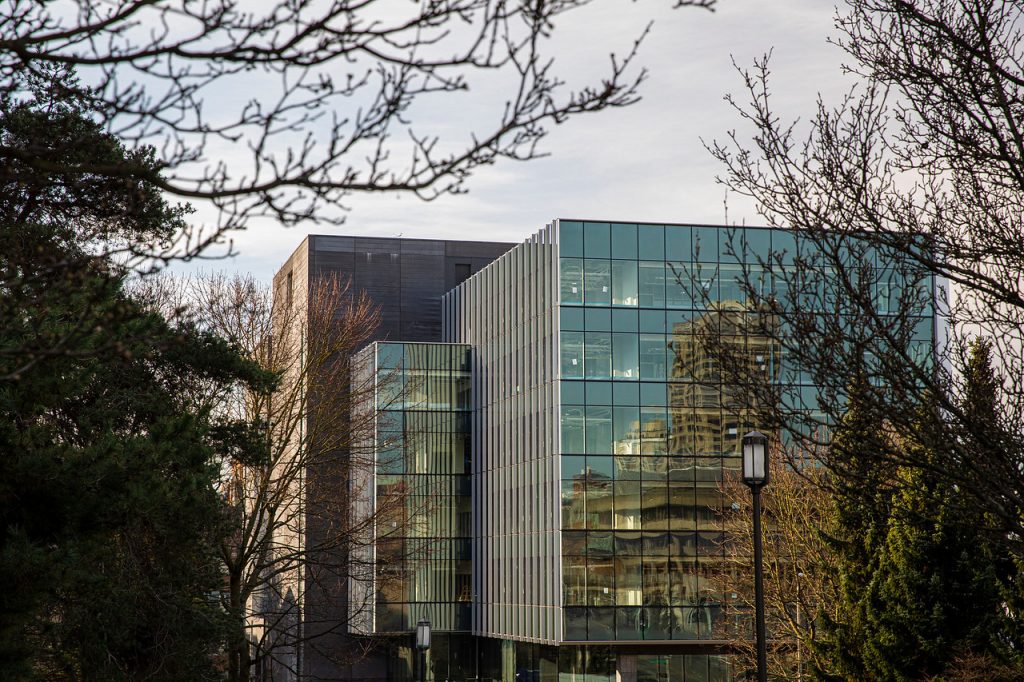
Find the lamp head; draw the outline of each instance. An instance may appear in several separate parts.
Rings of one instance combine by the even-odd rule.
[[[421,619],[418,623],[416,629],[416,648],[419,650],[424,650],[429,649],[430,645],[431,631],[431,624],[429,620],[425,619]]]
[[[765,435],[757,431],[751,431],[742,438],[742,475],[744,483],[752,488],[767,485],[769,477],[768,468],[768,440]]]

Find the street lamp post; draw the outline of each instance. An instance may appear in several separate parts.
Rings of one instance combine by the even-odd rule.
[[[431,628],[431,622],[423,617],[418,623],[416,628],[415,645],[417,652],[417,660],[420,673],[419,678],[420,682],[426,682],[426,651],[430,648]]]
[[[744,436],[742,442],[742,468],[743,481],[751,490],[753,501],[753,528],[755,584],[755,618],[758,678],[759,682],[767,682],[766,640],[764,602],[760,491],[769,481],[767,436],[757,431],[752,431]]]

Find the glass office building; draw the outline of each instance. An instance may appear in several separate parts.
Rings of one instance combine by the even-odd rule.
[[[421,615],[432,619],[435,629],[459,635],[445,644],[445,654],[462,662],[453,668],[437,659],[432,679],[645,680],[703,682],[737,679],[727,654],[734,639],[748,636],[749,616],[736,601],[725,570],[720,484],[727,472],[738,471],[741,435],[757,427],[757,406],[723,385],[718,365],[701,340],[712,335],[765,379],[782,385],[813,414],[817,387],[787,362],[778,344],[758,332],[742,281],[766,288],[775,286],[774,274],[756,258],[785,253],[772,267],[791,268],[795,234],[786,230],[559,220],[455,286],[443,298],[441,344],[374,344],[376,367],[429,378],[431,388],[417,390],[383,410],[375,495],[383,501],[392,485],[434,497],[408,546],[428,537],[428,552],[405,554],[401,581],[379,579],[373,619],[363,621],[365,634],[409,631]],[[925,314],[914,342],[922,349],[933,345],[933,319]],[[378,541],[379,560],[394,540]],[[890,293],[879,291],[879,306],[884,309]]]

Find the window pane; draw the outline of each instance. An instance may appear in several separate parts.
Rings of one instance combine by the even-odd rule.
[[[668,561],[667,557],[650,556],[644,555],[642,562],[643,584],[643,600],[645,605],[660,605],[669,603],[669,582]]]
[[[637,255],[637,226],[630,224],[611,224],[611,257],[619,259],[636,259]]]
[[[561,476],[563,480],[570,480],[586,477],[586,458],[582,455],[562,455],[561,460]]]
[[[642,259],[663,261],[665,256],[664,227],[660,225],[638,225],[638,256]]]
[[[690,274],[689,280],[693,290],[692,297],[694,307],[703,307],[708,303],[720,300],[718,285],[718,268],[717,264],[697,263]]]
[[[598,558],[590,557],[588,561],[587,604],[595,606],[611,606],[615,604],[615,588],[614,563],[611,557]]]
[[[638,293],[639,305],[645,307],[660,308],[665,306],[665,264],[661,261],[641,261],[638,265]]]
[[[587,258],[610,258],[610,227],[608,223],[595,223],[589,222],[584,224],[584,253]]]
[[[612,264],[612,305],[636,306],[638,302],[637,277],[637,262],[632,260],[614,260]]]
[[[584,529],[585,524],[584,499],[585,481],[579,480],[562,481],[562,529]]]
[[[560,328],[564,330],[584,331],[584,313],[583,309],[571,307],[563,306],[560,309]]]
[[[667,393],[665,384],[657,383],[641,383],[640,401],[641,405],[662,406],[667,405]]]
[[[587,483],[586,504],[587,522],[587,529],[611,529],[612,525],[613,498],[611,481],[598,481],[592,480]]]
[[[743,287],[747,276],[740,265],[722,265],[719,269],[720,294],[720,301],[734,301],[742,303],[746,301],[747,297]],[[758,272],[751,272],[750,277],[752,282],[756,282],[758,278]]]
[[[585,403],[584,396],[584,390],[585,382],[575,381],[566,381],[561,383],[560,389],[561,393],[561,403],[564,405],[581,405]]]
[[[614,482],[615,498],[614,506],[615,516],[615,528],[621,530],[640,530],[641,505],[640,494],[640,481],[624,481],[618,480]]]
[[[617,480],[623,480],[638,481],[641,475],[640,466],[640,458],[635,456],[623,456],[619,455],[614,457],[614,478]]]
[[[566,531],[561,534],[562,540],[562,552],[565,556],[569,554],[576,555],[584,555],[586,552],[586,539],[587,533],[580,531]]]
[[[587,406],[586,411],[587,416],[586,425],[586,452],[594,454],[612,454],[612,408]]]
[[[664,334],[640,334],[639,339],[639,375],[641,379],[648,379],[663,380],[667,377],[666,352],[666,339]]]
[[[611,640],[615,638],[614,629],[615,608],[592,608],[588,609],[588,640]],[[586,678],[597,680],[610,679],[601,673],[596,673],[593,669],[593,664],[587,667],[591,671]]]
[[[621,332],[635,332],[639,330],[638,317],[638,311],[630,309],[612,309],[612,331]]]
[[[586,464],[590,478],[613,479],[613,457],[606,455],[588,455]]]
[[[615,333],[613,337],[613,353],[612,374],[613,378],[626,379],[637,379],[639,375],[638,344],[638,335],[631,333]]]
[[[646,627],[644,634],[645,639],[656,640],[669,639],[671,628],[671,614],[668,608],[661,607],[644,607],[643,611]]]
[[[587,533],[586,552],[587,556],[591,558],[600,558],[614,556],[613,533],[604,529],[599,531],[591,531]]]
[[[640,404],[640,384],[636,382],[613,382],[613,400],[615,405],[624,406],[636,406]]]
[[[616,596],[616,603],[620,606],[639,606],[642,600],[642,559],[640,555],[623,555],[617,553],[615,558]]]
[[[584,276],[585,290],[584,302],[588,305],[608,305],[611,301],[611,262],[607,260],[586,259]]]
[[[654,455],[664,455],[667,451],[667,422],[666,413],[663,408],[648,408],[641,409],[641,423],[640,427],[641,445],[641,454],[649,456]]]
[[[643,638],[641,623],[641,609],[637,607],[624,608],[620,605],[616,610],[616,626],[617,638],[620,640],[639,640]]]
[[[585,452],[584,428],[585,420],[583,407],[562,406],[561,425],[562,452],[570,454],[581,454]]]
[[[585,556],[564,555],[563,560],[563,597],[564,605],[569,606],[582,605],[586,603],[586,577],[587,569]]]
[[[585,381],[586,391],[586,403],[592,405],[613,405],[613,382],[607,381]]]
[[[692,241],[693,261],[699,261],[715,262],[719,260],[719,234],[723,230],[713,227],[694,227],[692,230]]]
[[[584,374],[584,332],[562,332],[560,336],[561,368],[561,376],[567,378],[582,378]]]
[[[670,308],[692,308],[694,299],[691,295],[691,282],[692,272],[688,264],[669,263],[666,267],[666,306]]]
[[[614,412],[613,452],[617,455],[636,455],[640,454],[639,431],[639,409],[635,407],[615,407]]]
[[[669,480],[669,529],[680,531],[691,531],[696,529],[696,502],[695,489],[692,482],[687,481]]]
[[[583,257],[583,228],[581,223],[570,221],[560,221],[559,226],[559,239],[560,255],[564,256]]]
[[[640,321],[639,328],[641,332],[660,333],[664,333],[666,328],[665,323],[665,314],[663,310],[640,310]]]
[[[583,303],[583,260],[578,258],[562,258],[560,262],[560,297],[562,303]]]
[[[604,332],[585,332],[585,374],[586,378],[607,379],[612,377],[611,368],[612,361],[611,344],[611,334]]]
[[[665,260],[672,262],[690,262],[692,259],[691,244],[691,228],[682,226],[666,226],[665,230],[666,248]]]
[[[611,310],[607,308],[585,308],[585,329],[588,331],[611,331],[612,327],[611,322]]]
[[[642,529],[647,530],[668,530],[668,519],[669,514],[668,497],[668,489],[663,481],[642,483],[641,494],[643,507],[642,512]]]
[[[572,640],[579,641],[587,639],[586,616],[586,609],[582,607],[575,607],[573,608],[566,608],[563,613],[565,636],[567,640]]]

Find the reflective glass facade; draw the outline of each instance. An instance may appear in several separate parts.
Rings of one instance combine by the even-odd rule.
[[[814,416],[821,388],[788,361],[780,345],[761,332],[764,315],[750,309],[744,283],[784,299],[780,273],[790,272],[799,246],[794,232],[776,229],[570,221],[556,221],[450,290],[442,299],[443,344],[378,343],[371,352],[375,371],[398,379],[377,393],[375,408],[379,411],[373,503],[402,498],[394,533],[377,526],[372,621],[364,632],[408,632],[422,615],[432,619],[435,629],[473,634],[457,637],[460,662],[476,658],[478,679],[612,680],[623,664],[635,671],[622,679],[717,682],[735,677],[724,652],[736,638],[749,636],[749,614],[736,602],[725,567],[720,485],[726,473],[739,471],[741,436],[762,427],[753,398],[723,384],[723,372],[704,341],[711,337],[776,387],[785,400]],[[844,303],[829,294],[830,271],[809,269],[804,275],[821,281],[819,295],[790,302],[816,312],[842,315]],[[879,314],[893,313],[902,283],[883,277],[873,293]],[[932,349],[934,321],[926,310],[911,340],[912,352],[928,354]]]
[[[560,221],[557,230],[559,250],[559,324],[562,598],[565,641],[730,640],[747,631],[748,613],[730,601],[729,579],[721,567],[725,542],[720,517],[720,484],[726,471],[739,471],[741,436],[753,429],[767,430],[756,422],[757,407],[748,396],[723,385],[719,366],[703,341],[710,336],[749,365],[750,375],[760,375],[780,387],[783,397],[813,415],[819,389],[795,367],[788,366],[780,345],[763,334],[746,298],[745,280],[761,295],[773,293],[779,268],[790,268],[799,249],[794,232],[772,229]],[[842,309],[843,302],[830,300],[826,284],[831,273],[813,272],[822,284],[820,295],[797,303],[830,315]],[[887,282],[875,292],[878,311],[887,313],[899,290],[899,282]],[[931,352],[933,320],[925,314],[914,342],[920,352]]]
[[[437,631],[469,631],[471,622],[471,512],[469,478],[471,458],[470,419],[471,401],[469,346],[437,343],[374,343],[354,361],[364,383],[365,372],[372,372],[374,389],[375,437],[371,483],[360,487],[362,505],[376,514],[370,553],[362,556],[373,569],[362,581],[353,581],[353,618],[363,635],[412,631],[420,618],[428,618]]]
[[[723,551],[719,487],[724,471],[739,469],[740,438],[755,427],[752,406],[723,394],[714,360],[701,350],[700,336],[709,332],[725,336],[768,376],[778,377],[779,353],[767,339],[752,335],[738,278],[743,272],[737,257],[723,255],[724,230],[718,228],[562,221],[559,226],[560,284],[561,472],[564,640],[723,640],[732,637],[745,614],[731,606],[720,575]],[[750,230],[750,240],[768,252],[771,232]]]

